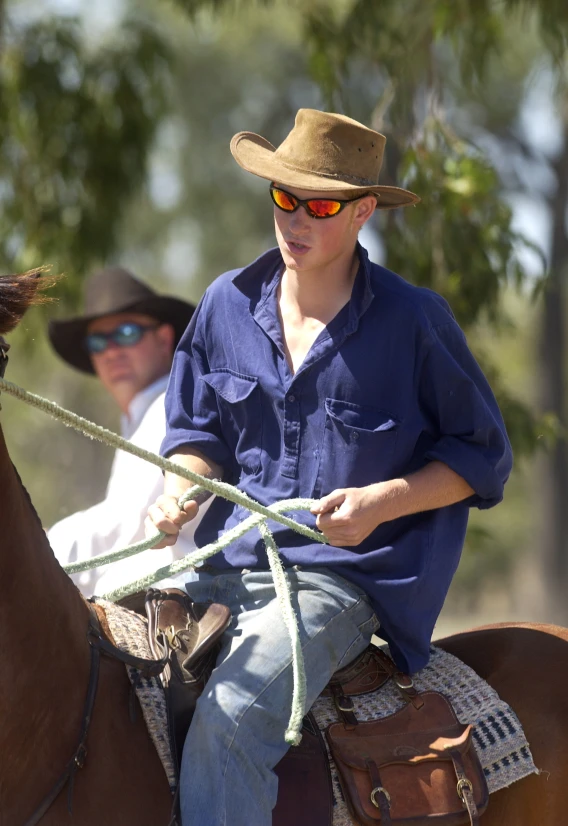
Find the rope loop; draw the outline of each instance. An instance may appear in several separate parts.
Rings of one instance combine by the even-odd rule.
[[[178,500],[179,508],[202,491],[207,491],[240,505],[252,513],[249,517],[215,541],[176,561],[104,595],[105,599],[113,601],[146,588],[157,581],[183,572],[204,562],[252,529],[257,527],[263,539],[283,620],[290,637],[292,653],[293,687],[291,715],[284,739],[289,745],[298,745],[301,740],[301,728],[305,712],[306,682],[304,662],[297,619],[292,606],[289,582],[273,535],[267,523],[269,518],[315,541],[325,544],[327,540],[324,535],[284,515],[285,511],[309,511],[314,501],[310,499],[283,500],[268,506],[262,505],[234,486],[202,476],[156,454],[138,447],[117,434],[87,420],[47,399],[32,393],[0,377],[0,390],[50,415],[64,424],[111,447],[125,451],[194,483]],[[125,548],[64,566],[65,573],[72,574],[109,564],[153,548],[166,534],[159,532],[153,536]]]

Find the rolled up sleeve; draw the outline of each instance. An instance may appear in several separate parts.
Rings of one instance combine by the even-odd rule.
[[[203,380],[203,376],[208,374],[209,368],[203,334],[203,327],[206,310],[204,306],[207,299],[207,293],[200,303],[175,353],[165,400],[166,418],[166,435],[161,445],[160,454],[166,457],[170,456],[183,446],[190,446],[200,451],[208,458],[225,469],[233,463],[233,456],[222,434],[217,397],[213,389]]]
[[[421,368],[419,398],[423,411],[431,425],[435,443],[426,453],[426,459],[442,461],[469,483],[475,493],[467,503],[482,509],[491,507],[502,501],[504,486],[512,467],[512,451],[501,414],[488,382],[467,346],[463,333],[454,321],[431,329],[427,345],[427,351]]]

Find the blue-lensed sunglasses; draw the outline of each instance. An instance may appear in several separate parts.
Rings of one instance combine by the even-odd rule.
[[[110,341],[120,347],[129,347],[138,343],[147,331],[156,329],[159,325],[145,326],[135,322],[126,322],[118,325],[115,329],[107,333],[100,332],[87,334],[85,341],[86,348],[89,354],[99,354],[105,351],[109,345]]]

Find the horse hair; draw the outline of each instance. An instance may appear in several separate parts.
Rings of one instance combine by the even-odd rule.
[[[57,276],[41,276],[45,268],[38,268],[21,274],[0,276],[0,334],[9,333],[16,327],[30,305],[44,303],[53,299],[41,294],[46,288],[51,287],[58,280]]]

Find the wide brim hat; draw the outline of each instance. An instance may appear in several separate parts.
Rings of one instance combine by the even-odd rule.
[[[120,267],[109,267],[90,276],[85,286],[84,314],[72,318],[50,321],[48,327],[48,336],[53,347],[60,357],[70,365],[83,372],[93,374],[95,373],[90,356],[86,348],[85,339],[89,323],[101,317],[127,312],[139,313],[155,319],[159,322],[171,324],[175,332],[174,347],[178,344],[195,310],[195,305],[177,298],[158,294],[127,270]]]
[[[368,190],[377,197],[377,209],[390,209],[416,204],[420,199],[417,195],[403,188],[378,184],[386,140],[385,136],[346,116],[309,109],[300,109],[297,114],[294,127],[284,141],[276,148],[268,140],[252,132],[240,132],[233,137],[230,147],[233,157],[242,168],[260,177],[282,185],[321,192],[336,191],[353,193],[353,197]]]

